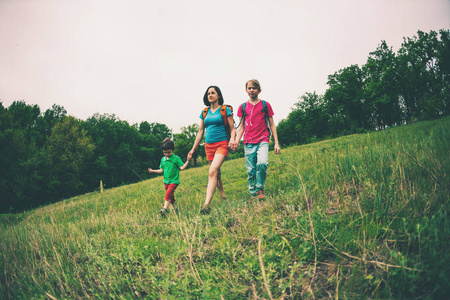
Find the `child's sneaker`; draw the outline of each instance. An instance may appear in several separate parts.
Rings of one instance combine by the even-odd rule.
[[[203,205],[203,207],[201,209],[201,214],[206,215],[210,213],[210,206],[208,205]]]
[[[167,209],[163,208],[160,210],[160,212],[161,216],[165,218],[167,217],[167,213],[168,213]]]
[[[259,200],[263,200],[265,198],[263,190],[258,190],[257,192],[257,196]]]

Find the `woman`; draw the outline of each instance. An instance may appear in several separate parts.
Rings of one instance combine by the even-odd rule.
[[[230,139],[228,142],[228,137],[223,119],[220,111],[224,102],[221,90],[216,86],[210,86],[206,91],[203,98],[204,104],[209,107],[205,118],[203,112],[200,115],[200,128],[192,148],[188,155],[188,159],[190,159],[201,140],[206,128],[205,145],[205,150],[207,159],[210,166],[209,171],[209,176],[205,202],[201,210],[202,214],[208,214],[210,210],[210,203],[217,187],[222,198],[226,200],[222,182],[220,168],[228,154],[228,148],[235,151],[238,145],[235,139],[236,132],[235,131],[233,117],[231,110],[227,107],[226,114],[230,130]]]

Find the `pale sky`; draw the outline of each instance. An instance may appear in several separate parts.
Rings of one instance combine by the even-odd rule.
[[[6,108],[15,100],[22,100],[31,105],[37,104],[43,112],[55,104],[63,106],[69,114],[85,121],[95,113],[112,114],[132,124],[144,121],[163,123],[179,134],[181,127],[199,122],[199,116],[204,106],[201,98],[209,85],[218,85],[221,89],[226,103],[237,109],[240,104],[248,99],[245,89],[245,81],[254,78],[259,80],[263,90],[259,97],[272,103],[276,123],[287,117],[293,105],[307,92],[323,94],[327,88],[327,76],[353,64],[363,65],[383,39],[396,53],[405,37],[414,37],[419,29],[427,33],[431,30],[450,29],[450,0],[199,0],[171,0],[163,1],[139,0],[0,0],[0,100]]]

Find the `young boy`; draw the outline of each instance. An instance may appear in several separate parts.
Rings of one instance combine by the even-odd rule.
[[[170,203],[175,210],[174,205],[175,201],[174,192],[180,182],[179,179],[179,171],[185,169],[189,163],[189,159],[183,165],[181,158],[173,153],[174,149],[174,142],[168,138],[163,140],[161,147],[163,151],[164,156],[161,160],[161,162],[158,170],[154,170],[150,168],[148,168],[149,173],[163,173],[164,179],[164,183],[166,192],[164,200],[164,207],[160,210],[161,216],[166,217],[168,211],[167,210]]]
[[[258,98],[261,91],[260,83],[255,78],[246,82],[246,91],[249,96],[249,100],[240,106],[236,115],[240,118],[238,132],[236,138],[238,142],[244,134],[244,143],[245,161],[248,175],[249,187],[249,191],[252,196],[258,196],[259,199],[264,199],[264,189],[268,165],[268,160],[270,129],[275,143],[274,148],[275,155],[280,152],[276,128],[273,118],[274,113],[269,103]],[[243,111],[243,105],[245,108]]]

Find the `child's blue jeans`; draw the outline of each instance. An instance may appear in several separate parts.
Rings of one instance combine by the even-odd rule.
[[[244,147],[245,157],[245,161],[248,175],[249,187],[249,191],[251,195],[256,195],[257,190],[263,190],[265,184],[268,166],[268,161],[269,145],[266,141],[262,143],[254,144],[246,144]]]

